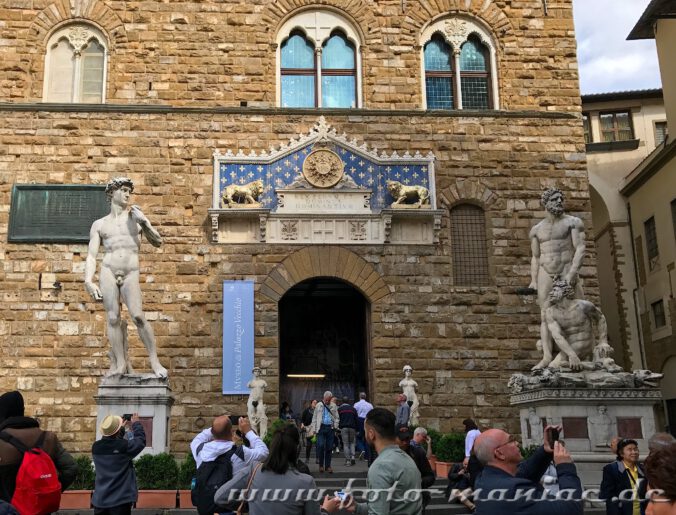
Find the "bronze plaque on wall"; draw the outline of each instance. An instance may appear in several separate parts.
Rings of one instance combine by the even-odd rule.
[[[69,243],[86,243],[89,239],[89,231],[93,222],[109,213],[110,209],[105,193],[105,185],[69,185],[19,184],[13,186],[9,220],[8,241],[26,243],[56,242]]]
[[[639,439],[643,439],[642,426],[640,417],[617,417],[617,421],[618,435],[623,438]]]
[[[587,418],[585,417],[562,417],[563,433],[563,438],[567,439],[571,438],[578,439],[589,439],[588,431]]]

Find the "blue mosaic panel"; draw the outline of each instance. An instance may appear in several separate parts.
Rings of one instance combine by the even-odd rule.
[[[386,165],[381,165],[342,146],[335,144],[328,147],[340,156],[345,165],[345,173],[353,179],[358,186],[372,190],[371,204],[372,210],[376,212],[388,207],[393,201],[386,188],[386,181],[391,180],[398,181],[406,185],[420,185],[430,188],[428,164],[401,163]],[[277,206],[276,190],[287,188],[301,172],[305,158],[312,152],[312,145],[309,145],[269,164],[251,163],[234,163],[220,162],[220,178],[221,190],[231,183],[244,184],[261,179],[265,188],[259,200],[264,208],[275,210]]]

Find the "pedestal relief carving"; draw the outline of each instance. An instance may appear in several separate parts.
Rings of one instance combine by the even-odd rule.
[[[281,240],[298,240],[298,220],[281,220]]]

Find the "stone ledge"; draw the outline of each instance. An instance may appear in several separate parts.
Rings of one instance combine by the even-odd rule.
[[[553,401],[564,402],[569,401],[573,402],[586,401],[622,402],[633,401],[640,403],[644,403],[648,401],[660,402],[662,399],[661,393],[659,389],[620,388],[581,388],[559,389],[552,388],[548,389],[544,388],[516,394],[510,396],[510,404],[515,405],[536,402]]]
[[[61,112],[94,113],[182,114],[225,114],[282,116],[297,115],[316,115],[353,117],[358,116],[376,116],[389,117],[396,116],[444,118],[519,118],[554,119],[576,119],[580,117],[575,113],[520,110],[511,111],[501,110],[456,110],[452,111],[412,109],[395,110],[385,109],[323,109],[317,108],[307,109],[303,108],[222,107],[174,106],[163,104],[81,104],[29,103],[0,102],[0,111]]]

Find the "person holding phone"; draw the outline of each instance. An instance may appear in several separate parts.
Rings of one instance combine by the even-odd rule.
[[[474,453],[484,467],[483,472],[477,480],[474,501],[477,507],[476,513],[480,515],[493,515],[503,513],[517,513],[521,515],[583,515],[582,486],[571,457],[562,443],[558,441],[559,426],[546,426],[543,445],[527,460],[523,460],[517,439],[504,431],[497,429],[489,429],[477,437],[474,444]],[[539,482],[552,460],[555,464],[559,482],[560,490],[569,491],[570,495],[566,495],[559,499],[549,496]],[[531,489],[533,495],[523,495]],[[501,495],[490,495],[497,490]]]

